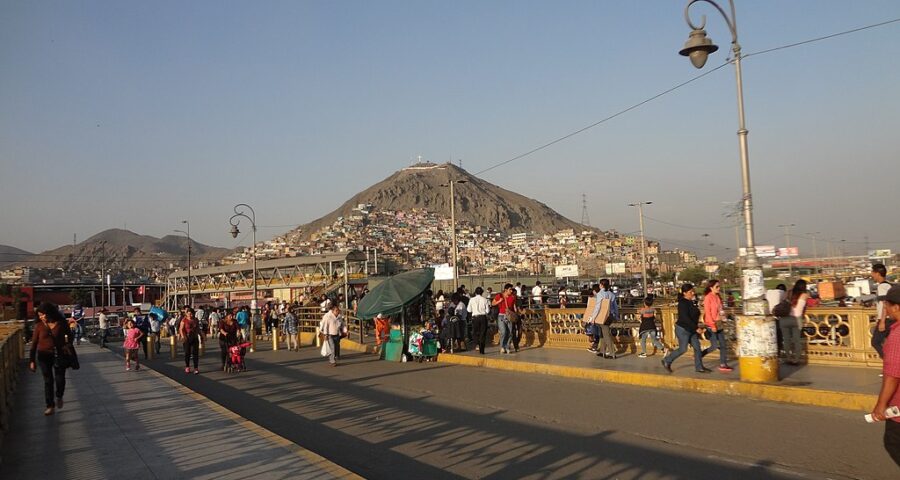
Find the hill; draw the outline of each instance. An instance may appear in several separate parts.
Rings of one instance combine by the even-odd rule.
[[[124,269],[135,267],[140,268],[165,267],[173,263],[183,263],[187,257],[187,239],[183,236],[170,235],[160,238],[144,235],[121,229],[110,229],[99,233],[74,246],[68,245],[43,252],[16,263],[27,266],[45,268],[78,268],[90,271],[109,268]],[[217,260],[231,252],[229,249],[208,246],[192,240],[190,245],[193,261]]]
[[[572,228],[578,231],[589,228],[562,216],[543,203],[505,189],[472,175],[462,168],[449,163],[441,164],[419,164],[400,170],[378,183],[357,194],[335,210],[328,214],[296,229],[292,233],[305,238],[331,224],[339,217],[348,215],[360,204],[371,204],[375,209],[401,211],[420,209],[450,218],[449,188],[445,186],[451,178],[455,180],[456,210],[457,218],[475,225],[492,228],[509,233],[523,232],[554,233],[562,229]]]
[[[32,253],[7,245],[0,245],[0,268],[4,268],[27,259]]]

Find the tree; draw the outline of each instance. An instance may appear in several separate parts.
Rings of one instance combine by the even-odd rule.
[[[702,283],[708,278],[708,274],[703,266],[693,266],[681,271],[678,276],[680,282],[688,282],[697,285]]]

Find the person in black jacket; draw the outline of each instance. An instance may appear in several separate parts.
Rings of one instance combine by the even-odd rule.
[[[704,325],[699,322],[700,312],[695,302],[696,295],[692,284],[686,283],[681,286],[681,292],[678,297],[678,316],[675,327],[675,334],[678,340],[678,348],[663,358],[662,365],[668,372],[672,372],[671,364],[686,351],[689,343],[693,346],[694,354],[695,372],[706,373],[712,372],[703,365],[699,336],[704,331]]]

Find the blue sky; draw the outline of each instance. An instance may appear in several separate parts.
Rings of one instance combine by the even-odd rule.
[[[701,73],[676,53],[690,32],[683,19],[684,1],[585,1],[58,2],[4,1],[0,8],[0,180],[5,208],[0,209],[0,242],[37,252],[117,226],[162,237],[188,218],[196,240],[229,248],[238,244],[227,233],[232,205],[243,202],[256,208],[261,237],[270,237],[325,214],[354,194],[422,156],[429,161],[462,160],[464,168],[475,173],[608,116]],[[782,244],[778,224],[796,223],[795,233],[822,232],[819,238],[844,239],[847,252],[861,252],[866,234],[873,246],[900,249],[900,226],[892,220],[890,173],[896,171],[900,117],[900,62],[895,61],[900,22],[884,27],[745,59],[744,80],[758,243]],[[709,232],[711,244],[734,246],[734,234],[723,217],[724,204],[741,198],[734,71],[729,65],[670,94],[568,140],[483,175],[486,180],[542,201],[572,219],[581,219],[581,193],[587,193],[592,225],[626,232],[637,231],[637,214],[625,204],[649,199],[647,235],[691,244]],[[900,17],[898,1],[737,1],[738,29],[745,54]],[[697,5],[691,11],[709,16],[707,31],[722,49],[709,60],[707,70],[725,62],[729,39],[724,21],[709,6]],[[810,241],[798,237],[793,241],[808,252]]]

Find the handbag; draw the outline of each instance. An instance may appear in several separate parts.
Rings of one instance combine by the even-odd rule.
[[[54,360],[54,367],[61,369],[65,369],[70,368],[74,370],[80,369],[80,365],[78,359],[74,346],[68,341],[68,335],[64,335],[64,341],[62,347],[58,348]],[[47,325],[46,327],[54,341],[54,344],[57,344],[57,337],[53,333],[52,329]]]

